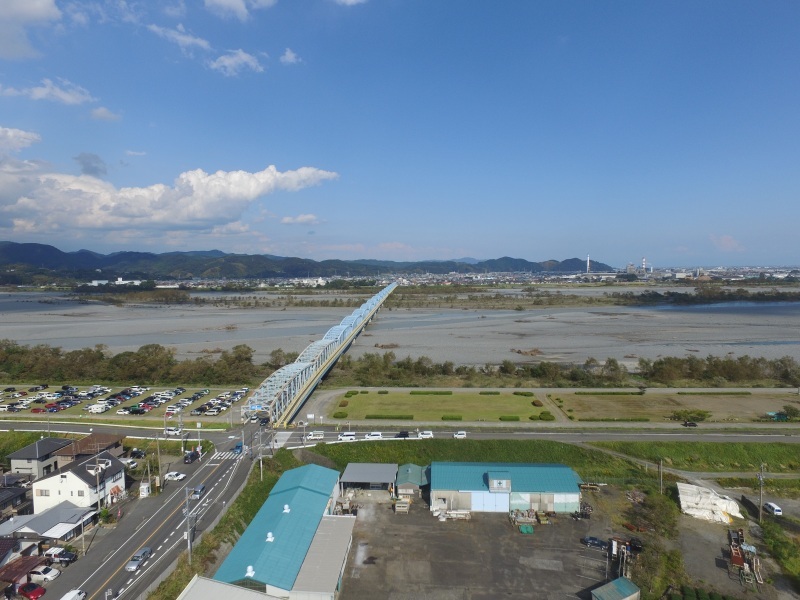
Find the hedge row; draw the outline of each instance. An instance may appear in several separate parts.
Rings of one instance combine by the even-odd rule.
[[[514,415],[501,415],[499,418],[500,421],[519,421],[521,417]]]
[[[379,390],[377,393],[381,395],[383,395],[388,394],[388,390]]]
[[[725,396],[745,396],[753,394],[749,391],[734,391],[714,392],[708,391],[710,392],[676,392],[677,395],[702,395]]]
[[[481,391],[480,390],[479,395],[498,395],[501,393],[498,391]]]
[[[574,395],[644,395],[644,389],[639,391],[576,391]]]
[[[404,414],[385,414],[381,415],[373,414],[368,414],[363,418],[368,419],[401,420],[413,420],[415,416]]]
[[[513,394],[519,396],[530,397],[534,396],[534,393],[529,391],[514,391]]]
[[[548,411],[544,411],[539,414],[539,420],[546,421],[554,421],[556,418],[553,414]]]
[[[462,415],[454,415],[450,414],[452,415],[442,415],[441,420],[446,421],[461,421],[462,419]]]
[[[651,419],[642,417],[640,418],[635,418],[587,418],[581,419],[582,421],[593,422],[649,422]]]
[[[342,419],[347,418],[348,414],[347,412],[342,411],[338,411],[333,414],[333,418],[340,419]]]
[[[453,391],[434,391],[417,390],[413,391],[409,391],[410,395],[452,395]]]

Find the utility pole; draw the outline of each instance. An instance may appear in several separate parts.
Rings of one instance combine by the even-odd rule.
[[[765,464],[761,462],[760,467],[760,471],[758,475],[759,484],[760,488],[759,511],[759,525],[762,521],[763,509],[763,502],[764,480],[764,474]]]

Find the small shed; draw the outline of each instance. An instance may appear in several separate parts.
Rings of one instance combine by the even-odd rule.
[[[640,589],[629,579],[625,577],[621,577],[591,591],[591,596],[592,600],[640,600]]]
[[[422,488],[429,485],[429,466],[423,467],[410,463],[399,466],[398,471],[397,470],[396,487],[397,496],[421,496],[422,492]]]
[[[398,468],[398,464],[368,463],[349,463],[340,479],[340,483],[343,489],[352,488],[374,490],[388,490],[394,486],[397,478]]]

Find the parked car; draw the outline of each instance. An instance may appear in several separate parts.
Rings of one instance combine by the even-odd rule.
[[[44,587],[35,583],[31,582],[32,583],[26,583],[19,587],[18,594],[29,600],[37,600],[43,596],[46,591]]]
[[[152,551],[150,547],[143,547],[133,555],[130,561],[125,565],[125,570],[129,572],[134,572],[138,570],[144,561],[152,555]]]
[[[37,567],[29,572],[30,577],[33,582],[47,582],[55,580],[61,573],[58,569],[44,565]]]
[[[130,458],[119,458],[120,462],[121,462],[128,468],[133,469],[137,468],[138,464],[134,459]]]
[[[697,423],[695,422],[689,421],[685,421],[683,424],[684,427],[697,427]]]
[[[467,435],[467,431],[458,431],[453,434],[453,438],[456,439],[466,439]]]
[[[172,471],[164,474],[164,481],[180,481],[186,478],[186,474],[178,472]]]
[[[146,455],[146,452],[137,448],[134,448],[130,453],[131,458],[140,459],[144,459]]]
[[[636,537],[633,537],[628,541],[632,551],[636,553],[641,552],[643,549],[644,545],[641,539]]]
[[[581,542],[589,548],[592,548],[604,551],[607,551],[608,547],[608,543],[593,536],[589,537],[582,538]]]
[[[65,548],[59,547],[52,547],[45,552],[44,555],[48,560],[54,563],[66,566],[77,560],[78,558],[77,554],[66,550]]]
[[[434,436],[433,432],[429,430],[424,430],[426,431],[420,431],[418,435],[419,440],[420,439],[432,439]]]

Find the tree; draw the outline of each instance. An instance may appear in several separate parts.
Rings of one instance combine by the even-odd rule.
[[[783,406],[783,411],[787,416],[791,420],[795,419],[800,418],[800,408],[793,405],[788,404]]]

